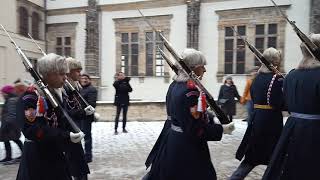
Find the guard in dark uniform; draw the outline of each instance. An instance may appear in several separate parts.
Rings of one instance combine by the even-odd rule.
[[[88,180],[87,176],[90,172],[88,165],[85,159],[84,152],[81,142],[77,143],[68,143],[68,150],[66,155],[68,162],[71,175],[74,177],[74,180]],[[63,87],[64,91],[66,94],[66,109],[68,110],[69,114],[78,126],[81,127],[81,120],[85,119],[87,113],[91,115],[89,111],[85,111],[81,103],[79,98],[72,90],[69,85],[65,83]],[[78,81],[79,81],[80,77],[80,73],[82,69],[81,62],[70,57],[66,59],[69,68],[69,72],[67,75],[68,82],[78,91],[79,91],[81,87]]]
[[[72,180],[65,156],[67,149],[67,145],[70,143],[79,143],[84,136],[83,132],[75,133],[70,132],[68,122],[60,111],[55,110],[47,99],[42,95],[41,91],[36,87],[30,87],[22,97],[24,110],[25,120],[24,125],[22,130],[25,137],[25,145],[24,145],[22,157],[17,176],[17,180]],[[65,58],[54,54],[49,54],[38,60],[39,73],[42,75],[44,83],[47,83],[50,90],[60,104],[64,104],[64,96],[61,89],[66,78],[67,66]]]
[[[167,136],[169,131],[171,127],[171,123],[170,102],[172,91],[172,90],[176,83],[174,80],[170,85],[167,92],[166,97],[166,105],[167,115],[167,119],[164,124],[163,128],[158,138],[146,160],[145,164],[147,169],[157,160],[157,156],[159,153],[163,148],[166,142]],[[143,179],[143,180],[147,180],[149,172]],[[152,171],[152,167],[151,170],[149,171]]]
[[[243,180],[256,165],[266,165],[268,164],[275,146],[277,143],[281,133],[283,125],[283,119],[282,112],[284,105],[284,100],[282,91],[283,79],[282,77],[271,72],[263,64],[258,72],[258,74],[252,84],[250,93],[254,104],[254,110],[251,119],[241,143],[237,151],[236,157],[239,161],[243,160],[237,169],[232,175],[230,179],[233,180]],[[275,66],[279,67],[281,60],[281,52],[273,48],[269,48],[264,51],[263,56]]]
[[[320,62],[312,57],[303,44],[301,47],[303,58],[296,70],[293,70],[285,77],[283,90],[285,99],[287,103],[290,115],[283,129],[281,136],[272,156],[271,160],[262,180],[316,180],[320,179],[319,167],[320,157],[320,97]],[[309,38],[320,48],[320,34],[314,34]]]
[[[171,126],[166,139],[165,144],[157,154],[157,159],[152,165],[152,170],[149,175],[149,179],[154,180],[193,180],[197,179],[206,180],[212,180],[216,179],[216,174],[212,163],[210,157],[207,141],[219,141],[222,137],[224,127],[220,124],[209,123],[206,110],[205,95],[199,91],[194,83],[190,80],[188,76],[181,71],[179,71],[177,76],[173,79],[177,82],[172,88],[171,97],[169,101],[169,111],[171,115]],[[186,49],[182,55],[184,61],[201,79],[205,71],[205,67],[206,61],[202,53],[193,49]]]

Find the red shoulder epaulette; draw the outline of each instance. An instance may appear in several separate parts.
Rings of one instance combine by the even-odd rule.
[[[187,88],[191,90],[196,89],[197,89],[196,85],[193,80],[188,80],[187,83]]]

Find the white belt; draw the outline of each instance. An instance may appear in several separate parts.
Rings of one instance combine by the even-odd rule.
[[[313,120],[320,120],[320,114],[309,114],[297,113],[294,112],[290,113],[291,118],[292,117],[304,119]]]
[[[173,125],[172,123],[171,125],[171,129],[174,131],[178,132],[183,133],[183,131],[181,127]]]

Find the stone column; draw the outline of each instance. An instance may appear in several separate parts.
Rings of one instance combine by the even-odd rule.
[[[92,75],[92,82],[94,86],[100,86],[101,82],[100,71],[99,48],[99,17],[97,4],[96,0],[88,0],[88,8],[86,12],[86,34],[85,61],[85,70],[91,77]]]
[[[186,0],[187,6],[187,47],[190,48],[198,49],[199,39],[199,30],[200,14],[200,10],[201,0]]]

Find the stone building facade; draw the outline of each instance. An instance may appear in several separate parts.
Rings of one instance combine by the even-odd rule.
[[[175,49],[179,52],[188,47],[198,49],[203,52],[208,61],[207,70],[203,82],[211,93],[216,97],[225,76],[232,75],[241,95],[248,71],[258,64],[253,55],[233,33],[231,27],[237,30],[261,51],[267,47],[274,46],[283,52],[282,72],[287,72],[298,64],[301,57],[299,50],[300,41],[289,25],[279,14],[269,0],[256,1],[252,0],[158,0],[119,0],[115,1],[105,0],[79,0],[75,1],[55,0],[32,0],[27,1],[21,0],[4,0],[16,9],[13,23],[7,23],[8,29],[18,33],[18,15],[20,6],[27,7],[29,23],[32,19],[32,12],[36,12],[41,23],[39,30],[39,43],[48,53],[52,52],[67,56],[72,56],[81,61],[84,66],[84,71],[95,77],[95,84],[99,90],[99,100],[113,102],[114,90],[112,85],[115,73],[122,70],[131,77],[131,84],[134,90],[131,94],[132,100],[155,102],[164,101],[167,88],[174,74],[158,53],[157,47],[163,48],[157,35],[145,22],[137,10],[140,9],[153,26],[163,31],[164,35],[169,39]],[[301,30],[307,34],[318,31],[319,10],[317,0],[276,0],[280,7],[297,25]],[[41,55],[32,44],[26,51],[34,60]],[[0,59],[17,58],[6,55],[0,54]],[[0,51],[9,51],[9,45],[5,45]],[[3,72],[7,70],[3,68],[1,77],[6,77]],[[21,36],[22,41],[29,41],[25,37]],[[8,13],[4,8],[2,14]],[[16,53],[10,48],[11,54]],[[46,32],[43,25],[46,24]],[[2,80],[0,84],[7,82]],[[7,37],[1,36],[2,40]],[[32,23],[27,26],[32,27]],[[16,60],[16,65],[20,61]]]

